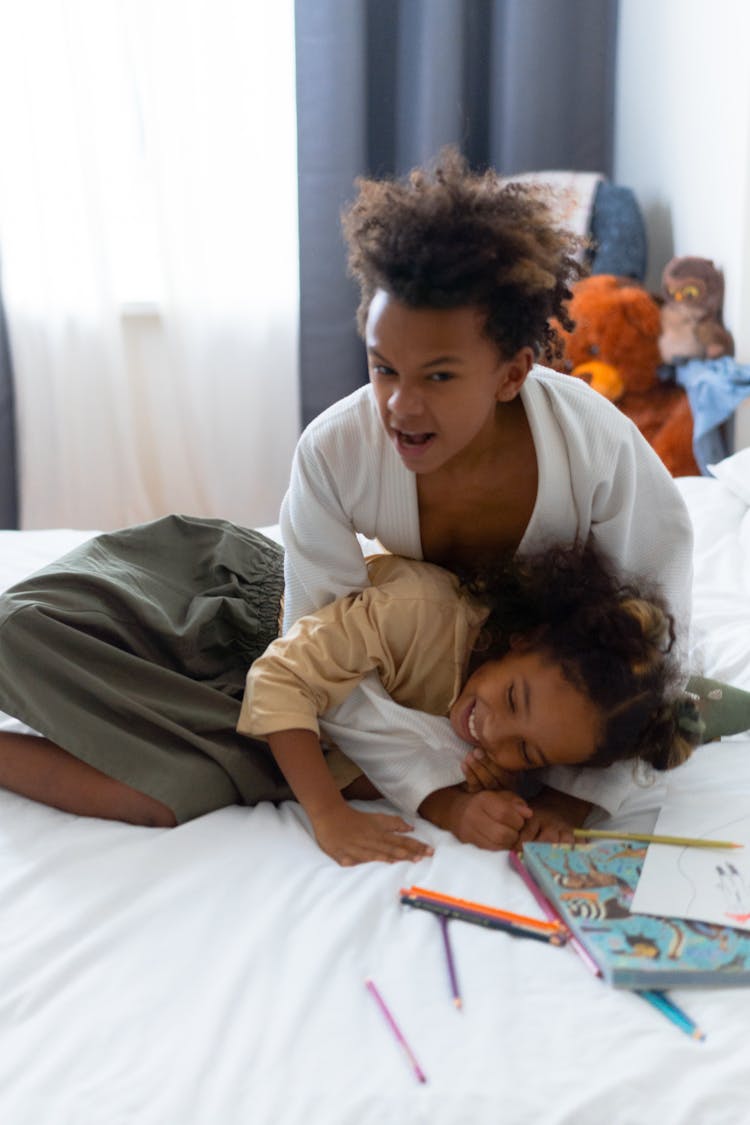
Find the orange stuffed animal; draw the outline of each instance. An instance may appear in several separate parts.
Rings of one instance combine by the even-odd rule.
[[[692,452],[693,420],[686,392],[676,384],[661,382],[657,374],[661,361],[658,340],[661,329],[660,307],[655,298],[632,279],[599,274],[576,281],[568,308],[575,325],[571,333],[554,323],[564,349],[562,359],[554,361],[554,366],[586,381],[612,401],[634,422],[674,476],[701,475]]]

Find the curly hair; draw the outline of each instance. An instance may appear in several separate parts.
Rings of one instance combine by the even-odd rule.
[[[462,580],[467,592],[489,610],[471,657],[471,671],[487,661],[500,659],[510,651],[535,651],[559,667],[564,677],[590,700],[603,716],[602,731],[594,754],[585,764],[602,768],[618,760],[639,758],[659,770],[672,769],[686,760],[700,739],[697,732],[683,729],[679,722],[683,700],[678,663],[672,654],[674,642],[674,622],[658,592],[643,583],[622,581],[607,560],[592,545],[552,548],[535,555],[501,557],[493,566]]]
[[[362,335],[372,297],[379,288],[411,308],[447,309],[474,306],[486,312],[485,332],[506,359],[529,345],[536,355],[557,353],[557,336],[549,321],[553,316],[570,332],[573,326],[564,303],[571,297],[570,286],[583,272],[574,257],[581,241],[556,223],[551,206],[555,197],[549,187],[503,181],[494,170],[473,174],[461,154],[451,147],[443,149],[433,169],[414,169],[405,179],[357,179],[357,199],[342,212],[342,227],[348,246],[348,269],[360,286],[358,325]]]

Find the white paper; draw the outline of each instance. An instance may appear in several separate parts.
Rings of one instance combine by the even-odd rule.
[[[744,741],[704,747],[689,763],[678,770],[690,770],[693,775],[689,792],[680,792],[677,786],[668,785],[665,803],[654,828],[654,833],[725,840],[745,845],[740,849],[712,849],[657,845],[650,845],[631,908],[632,912],[678,917],[750,930],[750,809],[746,794],[734,794],[732,781],[739,765],[747,766],[750,744]]]

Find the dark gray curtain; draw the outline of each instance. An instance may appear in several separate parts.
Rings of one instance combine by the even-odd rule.
[[[6,529],[18,528],[18,506],[13,384],[10,354],[4,310],[0,298],[0,527]]]
[[[363,349],[354,325],[356,290],[345,274],[345,251],[339,228],[339,209],[353,197],[355,176],[401,173],[434,157],[443,144],[455,143],[475,167],[493,166],[502,173],[562,169],[611,173],[617,0],[296,0],[301,316],[300,354],[303,425],[331,403],[367,381]]]

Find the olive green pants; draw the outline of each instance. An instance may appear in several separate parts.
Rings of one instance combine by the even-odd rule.
[[[291,794],[265,743],[238,734],[235,730],[248,667],[277,635],[283,576],[283,549],[260,533],[217,520],[173,516],[92,539],[0,596],[0,708],[95,768],[168,805],[180,823],[226,805],[289,798]]]

